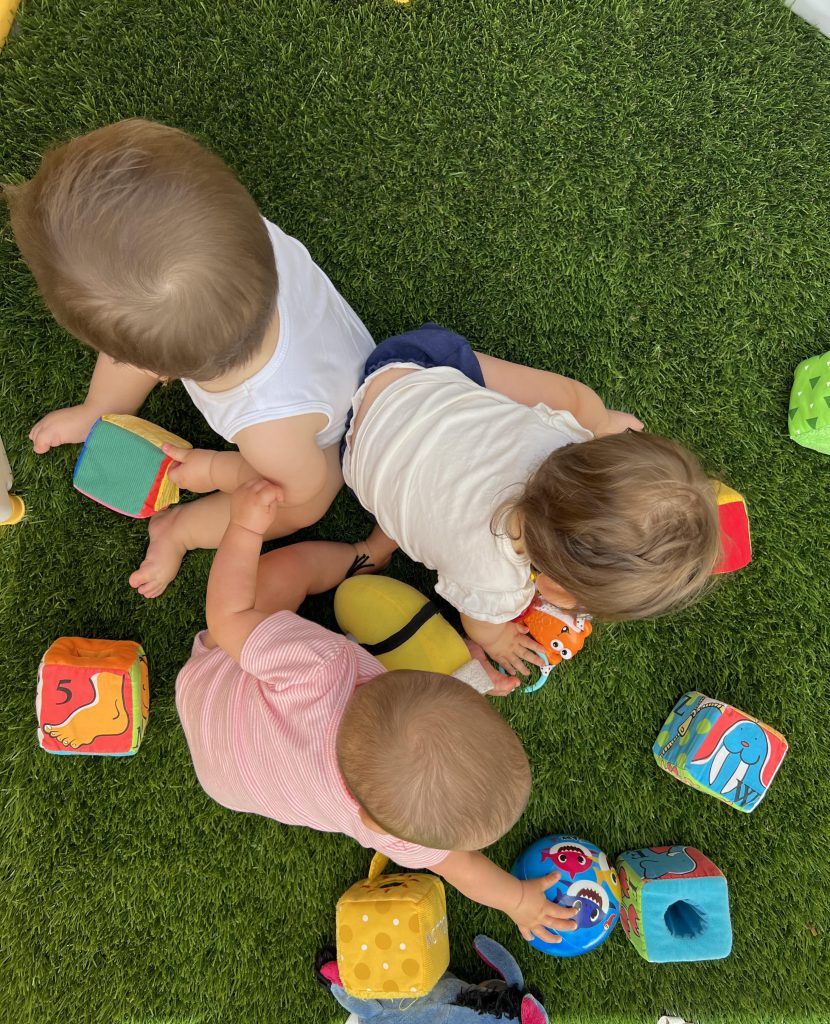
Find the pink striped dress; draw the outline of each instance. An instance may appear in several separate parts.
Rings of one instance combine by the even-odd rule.
[[[446,857],[447,851],[430,849],[367,829],[358,816],[358,804],[348,792],[338,769],[335,744],[340,721],[355,687],[386,670],[375,658],[344,637],[285,610],[269,617],[256,627],[246,641],[238,663],[220,648],[207,649],[200,633],[194,640],[192,655],[175,682],[177,707],[198,779],[207,793],[217,802],[233,810],[259,814],[287,824],[349,835],[364,847],[377,849],[405,868],[433,867]]]

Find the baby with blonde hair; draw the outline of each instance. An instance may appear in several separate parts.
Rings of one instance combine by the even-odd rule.
[[[369,542],[379,565],[397,548],[438,573],[436,590],[459,611],[467,634],[509,672],[524,672],[523,660],[542,665],[542,649],[515,620],[529,605],[536,593],[562,609],[609,619],[652,617],[691,603],[702,593],[722,552],[715,489],[695,456],[676,442],[644,432],[642,423],[632,415],[607,409],[597,393],[578,381],[474,352],[465,338],[432,323],[381,343],[370,356],[353,403],[354,416],[343,449],[344,480],[379,524]]]
[[[228,494],[247,479],[263,476],[280,486],[268,538],[289,534],[322,518],[342,484],[338,452],[352,395],[373,342],[363,324],[301,244],[261,216],[251,196],[224,162],[183,131],[140,119],[130,119],[96,130],[47,152],[35,177],[21,186],[4,188],[16,240],[54,317],[72,334],[99,353],[86,398],[80,405],[49,412],[29,434],[38,454],[62,444],[83,442],[96,418],[106,413],[135,413],[159,380],[179,379],[212,428],[239,452],[164,449],[182,463],[169,474],[172,481],[193,491],[218,493],[152,517],[148,554],[129,582],[146,598],[158,597],[176,574],[186,549],[216,546],[228,522]]]
[[[408,868],[431,868],[472,899],[507,912],[525,936],[560,941],[551,929],[572,930],[573,910],[550,903],[543,895],[559,875],[521,882],[478,852],[504,835],[523,813],[531,787],[530,768],[519,738],[483,695],[451,676],[415,671],[386,672],[377,660],[353,642],[294,614],[307,594],[324,592],[342,581],[354,556],[352,545],[313,541],[281,548],[259,559],[263,537],[276,509],[277,487],[262,480],[245,483],[231,498],[231,521],[219,546],[210,575],[207,599],[208,632],[195,637],[192,655],[176,682],[177,706],[199,781],[210,797],[230,809],[268,816],[284,823],[346,834]]]

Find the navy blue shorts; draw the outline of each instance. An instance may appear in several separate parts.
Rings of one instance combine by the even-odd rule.
[[[386,339],[377,346],[367,360],[360,383],[385,366],[396,363],[413,363],[425,369],[444,366],[456,369],[480,386],[484,386],[484,377],[478,360],[468,341],[460,335],[433,323],[425,323],[421,328]]]
[[[413,363],[425,369],[443,366],[457,369],[479,386],[485,387],[483,374],[477,358],[468,341],[462,336],[435,323],[425,323],[422,327],[406,333],[385,339],[373,351],[366,362],[358,387],[372,374],[390,364]],[[352,419],[351,409],[346,420],[346,434]],[[340,449],[341,462],[345,449],[345,434]]]

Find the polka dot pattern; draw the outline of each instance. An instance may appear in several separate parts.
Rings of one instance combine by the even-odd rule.
[[[449,956],[444,889],[439,879],[423,873],[392,875],[382,874],[372,881],[364,881],[352,887],[339,901],[337,911],[338,965],[345,989],[350,994],[360,998],[408,998],[428,993],[449,965]]]

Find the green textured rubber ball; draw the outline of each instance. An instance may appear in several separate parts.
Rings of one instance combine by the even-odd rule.
[[[830,351],[821,355],[804,360],[796,369],[789,405],[788,424],[790,437],[798,444],[830,455]]]

